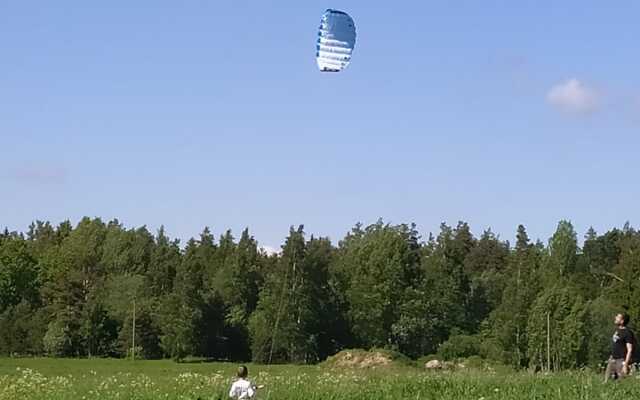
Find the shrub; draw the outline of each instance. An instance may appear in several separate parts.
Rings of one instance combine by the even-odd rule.
[[[454,360],[460,358],[467,358],[473,356],[477,356],[481,354],[481,341],[478,336],[462,335],[456,335],[450,337],[446,342],[442,343],[438,350],[438,355],[445,360]]]

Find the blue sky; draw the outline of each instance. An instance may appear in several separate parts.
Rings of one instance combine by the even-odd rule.
[[[198,234],[206,224],[217,234],[229,227],[237,233],[246,225],[263,245],[278,247],[292,225],[305,224],[307,232],[339,239],[358,221],[416,222],[421,232],[437,231],[440,222],[468,221],[476,234],[489,227],[504,238],[512,240],[517,224],[524,223],[532,237],[547,239],[561,218],[573,221],[581,237],[591,224],[600,232],[639,218],[640,56],[638,49],[640,3],[583,1],[410,1],[400,2],[340,1],[109,1],[99,5],[78,1],[4,1],[0,5],[0,225],[23,231],[33,219],[76,222],[83,215],[118,218],[128,226],[148,225],[153,231],[163,223],[171,235],[185,239]],[[358,41],[351,66],[341,74],[319,74],[314,60],[316,31],[322,12],[329,7],[348,11],[356,21]]]

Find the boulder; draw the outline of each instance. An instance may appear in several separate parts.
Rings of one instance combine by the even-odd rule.
[[[441,361],[437,360],[430,360],[432,361],[428,361],[425,365],[425,368],[429,370],[441,369],[442,367],[443,366]]]

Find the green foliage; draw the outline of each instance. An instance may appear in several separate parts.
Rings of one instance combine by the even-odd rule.
[[[196,354],[198,347],[198,339],[196,335],[197,326],[201,318],[200,310],[191,305],[177,294],[170,294],[163,302],[160,314],[160,324],[162,332],[160,339],[163,352],[178,362],[190,354]]]
[[[588,305],[571,287],[559,284],[542,292],[532,306],[528,326],[530,364],[534,367],[545,368],[546,360],[550,359],[550,367],[554,370],[579,367],[585,365],[587,361],[587,347],[589,331]],[[547,353],[547,336],[549,337],[550,351]]]
[[[617,264],[613,269],[613,275],[616,277],[611,286],[611,297],[615,303],[621,306],[637,319],[640,319],[640,281],[637,276],[640,276],[640,233],[628,227],[623,233],[618,243],[620,251],[619,260]]]
[[[400,307],[400,316],[391,327],[392,341],[398,350],[410,356],[415,357],[433,352],[446,335],[446,305],[443,299],[427,288],[410,288],[405,291],[405,299]]]
[[[44,310],[35,308],[28,303],[24,301],[15,306],[7,308],[0,316],[0,354],[9,355],[40,355],[44,353],[43,340],[47,327],[47,316]]]
[[[548,261],[551,279],[558,276],[565,277],[574,272],[576,267],[578,254],[577,235],[571,223],[563,220],[559,223],[556,231],[549,242],[549,256]]]
[[[447,341],[440,345],[438,351],[438,355],[442,357],[445,360],[452,360],[474,356],[479,356],[481,353],[481,340],[478,336],[462,335],[452,335]]]
[[[216,237],[208,228],[184,245],[168,236],[163,227],[153,236],[145,227],[127,228],[115,219],[105,224],[100,218],[84,218],[74,227],[67,220],[56,226],[44,221],[35,221],[24,234],[4,230],[0,235],[0,354],[81,357],[125,357],[134,350],[137,358],[172,358],[179,360],[194,357],[240,361],[315,363],[348,347],[377,348],[400,352],[414,359],[438,352],[444,358],[482,357],[521,369],[547,367],[547,314],[551,330],[549,359],[554,370],[598,365],[608,356],[613,314],[625,310],[636,320],[640,315],[640,233],[628,225],[599,235],[590,228],[581,250],[572,224],[561,220],[547,247],[539,240],[532,244],[523,225],[517,228],[515,247],[487,230],[476,239],[467,223],[459,222],[454,228],[442,223],[436,236],[430,234],[424,243],[413,224],[390,225],[380,221],[370,226],[356,225],[336,247],[327,238],[306,237],[302,227],[291,229],[280,254],[266,255],[246,228],[237,241],[230,230]],[[133,327],[133,302],[136,306],[135,349]]]
[[[528,363],[527,351],[528,347],[528,323],[531,306],[537,297],[540,287],[539,280],[537,272],[539,268],[539,255],[537,250],[529,241],[525,228],[521,225],[518,229],[516,248],[509,258],[505,275],[505,287],[500,304],[494,309],[489,320],[490,335],[499,343],[502,350],[502,361],[517,368],[527,367]]]
[[[595,368],[602,365],[609,355],[611,350],[611,336],[613,331],[612,326],[613,316],[621,311],[607,296],[600,296],[589,303],[588,322],[589,332],[587,345],[588,351],[586,358],[588,365]]]
[[[56,319],[48,324],[47,330],[43,340],[45,354],[56,357],[69,356],[73,351],[71,334],[65,320],[58,320]]]
[[[181,260],[181,254],[178,240],[171,241],[166,235],[164,227],[161,227],[155,239],[155,246],[153,246],[150,256],[149,266],[145,278],[147,281],[146,286],[148,295],[158,297],[170,293],[173,289],[174,280],[176,275],[176,269]]]
[[[344,291],[347,308],[347,314],[357,343],[364,347],[384,347],[394,342],[393,334],[398,335],[398,328],[394,331],[393,326],[398,320],[403,302],[402,294],[414,284],[418,273],[419,259],[418,236],[413,226],[390,226],[379,222],[364,229],[358,226],[340,243],[339,254],[335,271],[342,285],[340,289]]]
[[[92,299],[84,305],[82,311],[80,332],[82,337],[84,348],[83,350],[87,356],[102,355],[114,356],[118,354],[116,347],[116,340],[118,332],[118,322],[111,317],[101,302],[95,299]]]
[[[0,312],[2,312],[8,307],[15,306],[23,300],[34,302],[38,300],[38,288],[39,284],[38,279],[37,260],[29,253],[26,241],[16,238],[4,240],[2,246],[0,246]]]
[[[418,276],[413,285],[405,289],[403,297],[397,296],[401,301],[398,320],[392,327],[395,342],[400,350],[413,357],[435,352],[440,344],[447,340],[450,334],[463,332],[472,333],[478,328],[478,320],[474,314],[474,310],[478,310],[476,300],[483,301],[471,289],[471,277],[465,272],[464,260],[472,251],[476,242],[471,236],[467,225],[461,222],[455,230],[443,224],[437,239],[431,239],[423,252],[422,259],[418,267]]]
[[[102,247],[101,258],[101,264],[109,274],[142,274],[147,270],[149,266],[154,245],[154,241],[153,236],[149,233],[145,227],[137,229],[125,230],[119,222],[116,220],[109,223]]]
[[[135,335],[135,356],[139,359],[157,359],[163,357],[163,350],[161,346],[160,339],[161,332],[157,322],[154,318],[154,313],[153,304],[147,301],[143,302],[138,301],[136,304]],[[133,314],[131,313],[126,316],[123,322],[117,338],[117,348],[118,354],[122,356],[131,357],[134,348],[133,337]]]
[[[288,362],[306,363],[319,361],[320,344],[326,331],[322,321],[326,314],[326,299],[325,292],[328,288],[327,261],[320,256],[324,248],[330,251],[331,247],[329,241],[315,239],[305,242],[303,229],[301,225],[296,231],[292,228],[283,248],[283,253],[275,271],[267,275],[257,308],[251,319],[249,326],[252,339],[253,360],[260,362]]]
[[[481,335],[451,335],[448,340],[440,345],[436,355],[437,359],[450,361],[475,357],[485,360],[489,360],[500,363],[504,357],[502,350],[498,342],[494,339],[490,337],[485,337]]]

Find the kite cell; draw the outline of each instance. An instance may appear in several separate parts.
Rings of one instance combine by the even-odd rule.
[[[346,68],[350,63],[356,40],[356,30],[354,21],[347,13],[337,10],[329,9],[323,14],[319,29],[316,50],[316,58],[319,69],[323,72],[340,72]]]

